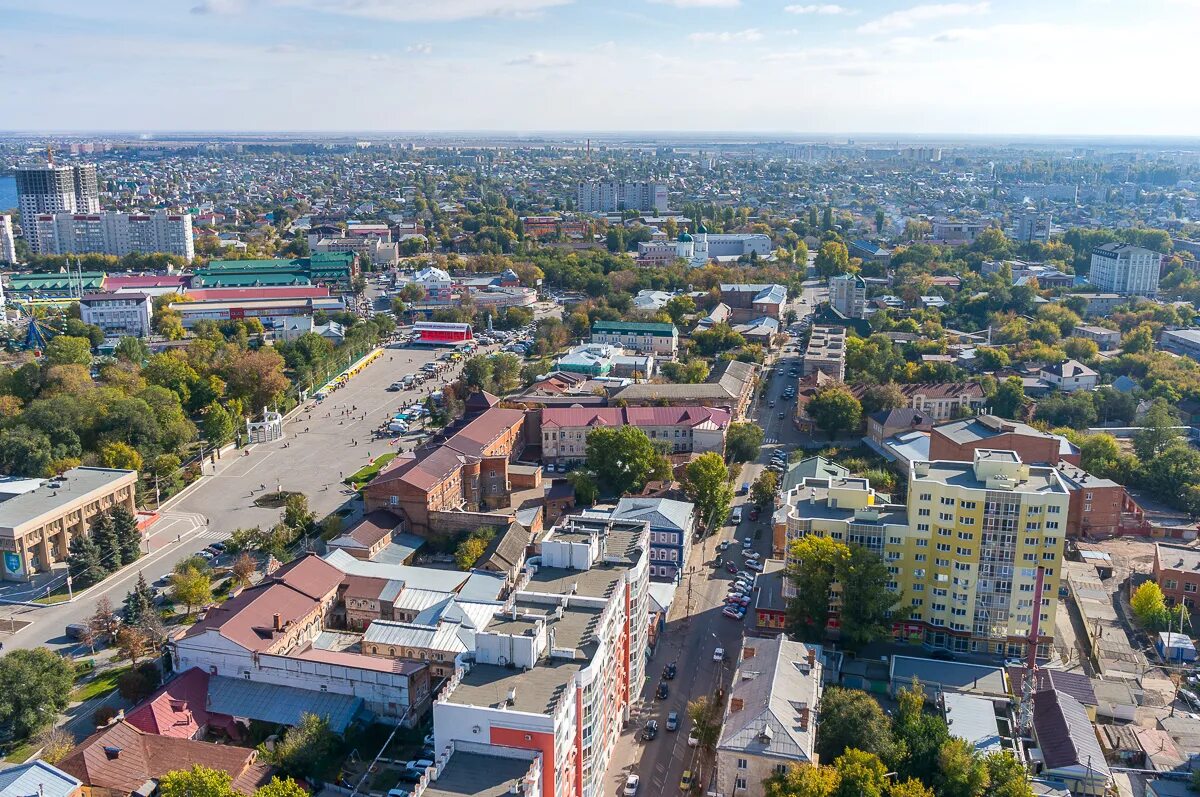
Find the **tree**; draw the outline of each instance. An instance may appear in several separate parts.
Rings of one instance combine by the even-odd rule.
[[[796,595],[788,604],[788,626],[791,631],[805,641],[823,640],[828,619],[830,592],[836,579],[839,562],[850,554],[846,545],[829,538],[812,535],[807,535],[791,543],[789,555],[793,562],[787,576],[794,584]]]
[[[158,790],[160,797],[238,797],[232,786],[232,777],[228,772],[209,768],[198,764],[187,770],[178,770],[166,773],[159,781]]]
[[[46,348],[46,362],[51,365],[79,364],[86,366],[90,365],[92,361],[91,344],[87,338],[64,335],[59,335],[50,340]]]
[[[862,422],[862,405],[844,385],[832,384],[818,390],[817,394],[810,399],[805,409],[814,422],[833,439],[838,432],[856,430]]]
[[[88,624],[99,639],[112,639],[120,625],[112,606],[111,602],[107,596],[102,596],[96,603],[94,614],[88,619]]]
[[[863,415],[869,415],[876,412],[906,407],[908,403],[906,398],[898,385],[892,381],[884,384],[868,386],[863,392],[860,399]]]
[[[1020,377],[1012,376],[1005,379],[991,399],[991,409],[997,415],[1005,418],[1016,419],[1025,402],[1025,392]]]
[[[874,754],[885,760],[890,759],[894,746],[888,719],[876,700],[866,692],[834,686],[825,690],[820,702],[820,720],[815,747],[821,760],[833,760],[851,748]]]
[[[0,725],[7,728],[14,740],[24,740],[53,724],[58,714],[65,709],[69,701],[75,675],[74,666],[65,658],[43,647],[25,650],[13,650],[0,658]]]
[[[103,467],[128,470],[139,471],[143,468],[143,459],[140,453],[132,446],[123,442],[115,441],[104,444],[98,452]]]
[[[0,471],[9,475],[36,477],[46,477],[52,475],[51,466],[53,459],[52,447],[49,437],[45,434],[22,424],[0,431]]]
[[[107,576],[108,570],[103,561],[100,549],[89,534],[85,533],[76,536],[70,541],[68,563],[69,572],[76,588],[84,588],[100,582]]]
[[[987,770],[989,783],[987,791],[988,797],[1034,797],[1027,771],[1021,761],[1010,750],[1002,750],[991,753],[983,758]]]
[[[851,543],[848,555],[838,560],[837,579],[841,586],[842,599],[839,619],[842,644],[852,650],[887,636],[890,632],[888,614],[900,598],[887,588],[890,578],[886,565],[880,556],[864,546]]]
[[[1164,594],[1158,584],[1151,579],[1142,583],[1134,592],[1130,600],[1130,604],[1133,612],[1140,625],[1149,630],[1156,630],[1163,625],[1163,621],[1167,614],[1167,607]]]
[[[206,604],[212,600],[212,593],[211,580],[209,574],[189,565],[181,571],[176,571],[170,576],[171,592],[173,600],[186,606],[189,617],[194,607]]]
[[[925,690],[915,677],[911,685],[897,691],[898,708],[893,718],[893,733],[896,744],[897,767],[910,777],[931,783],[937,771],[939,751],[950,734],[946,722],[938,715],[925,711]]]
[[[833,761],[833,766],[839,777],[839,785],[834,797],[883,797],[887,782],[887,768],[876,754],[850,747]]]
[[[40,759],[50,764],[57,764],[67,756],[76,745],[74,736],[63,727],[52,726],[47,728],[37,735],[35,745],[41,748]]]
[[[255,791],[254,797],[310,797],[309,793],[298,783],[291,778],[282,778],[275,776],[266,784]]]
[[[337,752],[337,738],[330,729],[326,719],[304,712],[298,724],[288,729],[273,751],[260,751],[264,758],[275,764],[287,775],[292,777],[311,778],[319,777]]]
[[[301,493],[291,493],[285,498],[281,520],[284,525],[296,532],[295,536],[311,534],[315,521],[315,515],[309,508],[308,497]]]
[[[127,564],[137,560],[142,554],[142,536],[133,513],[125,505],[116,505],[110,512],[115,537],[121,552],[122,563]]]
[[[771,507],[774,502],[774,498],[778,483],[778,478],[776,472],[769,470],[764,470],[752,484],[750,493],[753,503],[761,507]]]
[[[596,473],[599,480],[612,494],[621,495],[640,491],[648,481],[668,479],[670,475],[670,467],[663,455],[642,430],[634,426],[628,425],[615,428],[595,428],[588,435],[586,443],[587,460],[589,469]]]
[[[149,347],[139,338],[130,336],[122,336],[114,349],[114,354],[118,358],[140,366],[150,357]]]
[[[470,388],[482,391],[491,390],[493,383],[493,363],[491,358],[481,355],[477,355],[468,359],[464,364],[462,372],[462,380]]]
[[[729,481],[729,473],[724,461],[720,455],[714,452],[705,452],[687,465],[685,471],[686,479],[684,485],[688,495],[694,501],[703,529],[708,530],[720,523],[728,516],[734,497],[734,490]]]
[[[250,581],[257,569],[256,561],[248,553],[242,552],[233,563],[231,569],[232,576],[236,585],[243,587],[247,585]]]
[[[698,352],[705,356],[714,356],[721,352],[731,351],[745,346],[745,338],[726,323],[718,323],[706,330],[692,333],[691,338]]]
[[[133,703],[139,703],[155,691],[161,682],[161,676],[157,666],[152,660],[133,667],[118,678],[117,686],[121,696]]]
[[[1159,398],[1154,400],[1150,408],[1145,414],[1141,422],[1141,429],[1134,435],[1134,450],[1140,460],[1147,461],[1152,459],[1167,449],[1179,436],[1179,420],[1170,406],[1165,400]]]
[[[877,234],[882,233],[886,220],[886,216],[883,209],[877,209],[875,213],[875,228]]]
[[[764,431],[762,427],[752,423],[734,423],[729,426],[726,436],[726,454],[731,462],[746,462],[755,459],[758,455],[762,447],[764,438]]]
[[[935,779],[935,787],[940,797],[982,797],[989,784],[987,766],[972,744],[961,738],[951,737],[944,742],[939,752],[938,761],[939,771]]]
[[[139,572],[134,588],[124,597],[122,613],[126,624],[134,626],[140,625],[144,617],[154,612],[153,592],[141,573]]]
[[[233,419],[229,412],[216,401],[207,404],[202,413],[202,426],[205,437],[211,446],[220,447],[226,444],[232,440],[235,432],[235,428]]]
[[[470,570],[482,556],[485,552],[490,542],[495,537],[495,530],[490,528],[479,528],[460,542],[455,553],[455,561],[460,570]]]
[[[145,630],[136,626],[122,625],[115,635],[115,642],[119,658],[128,660],[136,667],[140,660],[150,655],[154,649],[154,640]]]
[[[491,356],[492,370],[492,384],[495,391],[500,394],[510,393],[521,386],[520,374],[522,365],[521,359],[512,353],[500,353]]]
[[[588,506],[595,504],[599,495],[599,490],[594,475],[587,470],[574,470],[567,475],[567,480],[574,489],[577,505]]]
[[[814,265],[819,276],[827,278],[844,274],[851,271],[847,247],[839,241],[826,241],[821,247],[814,261]]]
[[[1153,328],[1148,324],[1141,324],[1124,337],[1122,341],[1122,354],[1138,354],[1150,352],[1154,347],[1154,335]]]
[[[108,571],[114,571],[123,566],[124,562],[122,548],[116,534],[115,524],[110,513],[104,512],[96,516],[91,529],[91,534],[99,550],[102,562]]]
[[[772,776],[763,782],[765,797],[833,797],[840,783],[840,778],[836,769],[831,766],[819,766],[811,764],[799,764],[788,767],[786,771]]]
[[[709,368],[707,362],[702,359],[696,358],[686,362],[667,361],[660,366],[660,373],[672,382],[678,384],[698,384],[704,382],[709,374]]]
[[[664,308],[674,323],[678,325],[684,318],[696,312],[697,308],[695,302],[692,297],[685,294],[674,297],[667,302]]]
[[[688,703],[688,715],[693,725],[693,732],[699,740],[698,746],[705,751],[714,749],[720,737],[720,718],[718,714],[719,708],[708,696],[702,696]]]
[[[935,797],[934,792],[921,781],[912,777],[910,777],[903,781],[896,781],[889,787],[888,792],[889,797]]]

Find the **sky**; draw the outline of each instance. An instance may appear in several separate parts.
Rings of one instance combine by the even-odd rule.
[[[795,0],[40,0],[0,0],[0,130],[165,132],[170,131],[645,131],[904,134],[1200,136],[1200,102],[1194,98],[1195,37],[1200,28],[1200,0],[976,0],[918,3],[895,0],[840,0],[836,3]]]

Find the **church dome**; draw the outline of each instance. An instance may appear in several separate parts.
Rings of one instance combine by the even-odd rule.
[[[698,234],[707,234],[708,232],[705,226],[701,223],[698,228],[697,231]]]
[[[690,242],[694,240],[691,235],[685,231],[679,234],[677,241],[682,242]]]

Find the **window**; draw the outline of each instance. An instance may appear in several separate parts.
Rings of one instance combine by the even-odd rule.
[[[932,493],[923,493],[919,495],[919,500],[924,501],[931,501],[932,497]]]
[[[747,782],[745,778],[740,776],[735,779],[735,790],[745,790],[747,787]]]
[[[748,763],[747,759],[742,758],[738,758],[736,765],[737,769],[743,770],[748,769]]]
[[[1166,579],[1164,585],[1166,589],[1172,590],[1177,589],[1178,584],[1176,580],[1172,579]]]
[[[1184,592],[1189,593],[1197,593],[1197,585],[1194,583],[1184,583]]]

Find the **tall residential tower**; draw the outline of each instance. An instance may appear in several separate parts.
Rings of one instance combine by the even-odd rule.
[[[32,227],[32,221],[40,214],[69,213],[98,213],[100,208],[96,170],[94,164],[57,165],[52,162],[45,165],[22,167],[17,168],[16,175],[19,208],[23,225],[27,228]],[[37,236],[27,234],[31,249],[36,253],[41,253]]]

